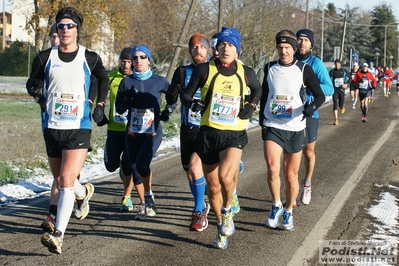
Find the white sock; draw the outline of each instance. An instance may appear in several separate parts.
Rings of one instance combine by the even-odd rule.
[[[56,225],[56,229],[62,232],[62,237],[63,237],[71,215],[73,208],[74,204],[75,196],[74,188],[61,188],[60,191],[60,198],[58,204],[57,212]]]
[[[356,104],[357,100],[357,98],[355,98],[353,104],[354,106]]]
[[[78,179],[75,179],[74,186],[75,195],[79,198],[81,199],[85,197],[86,195],[86,187],[81,184]]]
[[[280,199],[278,200],[273,202],[274,207],[275,206],[280,207],[282,206],[282,203]]]

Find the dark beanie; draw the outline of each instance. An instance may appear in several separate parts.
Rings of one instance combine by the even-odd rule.
[[[126,47],[121,51],[119,59],[121,60],[128,59],[126,60],[131,60],[132,52],[132,47]]]
[[[59,33],[57,31],[57,27],[56,23],[53,23],[50,29],[49,35],[51,36],[52,33]]]
[[[307,37],[310,41],[313,48],[314,46],[314,32],[308,29],[303,29],[299,30],[296,34],[297,39],[299,39],[301,37]]]

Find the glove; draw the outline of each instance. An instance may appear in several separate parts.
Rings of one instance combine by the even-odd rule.
[[[40,107],[42,112],[45,112],[46,110],[46,100],[43,96],[39,96],[41,97],[36,98],[36,102],[38,103]]]
[[[244,119],[250,119],[252,117],[253,113],[255,110],[254,106],[252,105],[254,104],[248,103],[247,103],[243,109],[241,109],[238,115],[239,118]]]
[[[190,108],[193,112],[201,112],[205,107],[205,102],[197,99],[193,100]]]
[[[109,121],[106,115],[104,114],[103,118],[99,123],[98,121],[97,126],[101,127],[102,126],[107,125],[105,124],[109,124]]]
[[[306,118],[307,117],[312,117],[314,113],[315,107],[312,103],[310,105],[307,101],[304,106],[304,109],[302,113],[303,113],[303,117],[302,120]]]
[[[35,98],[42,95],[43,81],[39,79],[35,79],[32,83],[32,84],[28,91],[29,95],[30,95]]]
[[[160,115],[159,120],[166,122],[170,121],[169,120],[170,115],[169,111],[165,109],[165,111],[164,109]]]
[[[97,104],[94,110],[92,115],[94,122],[99,123],[102,121],[105,115],[104,112],[104,106],[102,105]]]
[[[130,90],[126,91],[125,98],[126,101],[130,104],[133,99],[137,94],[138,93],[137,88],[136,90],[134,86],[132,86]]]

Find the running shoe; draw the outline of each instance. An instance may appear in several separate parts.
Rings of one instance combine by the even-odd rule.
[[[356,109],[355,104],[353,104],[352,107],[352,109]]]
[[[48,249],[51,253],[60,254],[62,253],[63,240],[61,231],[57,230],[55,230],[54,233],[51,233],[47,232],[42,235],[41,239],[41,243],[48,248]]]
[[[213,247],[219,249],[226,249],[228,246],[228,241],[227,236],[222,235],[221,232],[220,226],[217,226],[217,231],[216,238],[213,243]]]
[[[306,178],[302,179],[302,190],[300,199],[302,203],[302,204],[307,205],[310,203],[311,199],[311,185],[306,186],[305,183],[305,179]]]
[[[338,125],[339,121],[338,123],[338,119],[335,119],[333,124],[336,125]]]
[[[344,107],[340,109],[340,113],[343,114],[345,113],[345,107]]]
[[[373,103],[373,98],[372,99],[371,97],[370,102]],[[388,97],[388,96],[387,95],[387,97]]]
[[[84,185],[86,188],[86,195],[85,197],[81,199],[77,197],[76,198],[76,202],[74,208],[74,213],[76,218],[80,220],[82,220],[87,217],[87,216],[89,212],[89,201],[93,195],[94,193],[94,186],[90,183],[88,183]]]
[[[156,215],[156,211],[157,211],[154,199],[154,195],[150,195],[152,196],[147,196],[145,197],[146,211],[147,215],[151,217]]]
[[[201,216],[201,212],[197,211],[192,213],[191,222],[189,229],[191,230],[189,231],[196,231],[201,232],[207,228],[208,226],[208,221],[206,215],[204,215],[204,212]]]
[[[362,121],[363,122],[367,122],[367,119],[365,115]]]
[[[282,223],[283,230],[289,231],[293,231],[294,230],[293,217],[291,212],[288,212],[284,211],[283,218],[283,225]]]
[[[240,206],[237,193],[233,193],[231,200],[231,209],[234,217],[235,213],[236,215],[240,210]]]
[[[139,220],[144,221],[147,219],[146,206],[145,204],[140,204],[138,207],[138,211],[136,215],[134,217],[135,220]]]
[[[233,235],[235,231],[235,227],[233,219],[233,214],[231,208],[230,211],[228,211],[222,210],[222,223],[220,227],[220,233],[224,236],[228,236],[226,237]]]
[[[270,228],[276,228],[279,224],[279,218],[283,215],[284,211],[284,209],[285,208],[276,206],[273,203],[272,208],[272,209],[268,217],[265,222],[265,225]]]
[[[239,168],[239,173],[242,173],[244,169],[244,165],[242,161],[240,159]]]
[[[41,225],[41,229],[42,228],[44,232],[53,233],[55,230],[56,217],[53,214],[49,213],[48,213],[45,218]]]
[[[133,210],[133,206],[131,198],[129,197],[124,196],[122,199],[120,209],[121,213],[122,212],[132,211]]]

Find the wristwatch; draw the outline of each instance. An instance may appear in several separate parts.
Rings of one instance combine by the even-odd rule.
[[[166,110],[170,113],[174,112],[172,111],[174,110],[170,107],[167,107]]]

